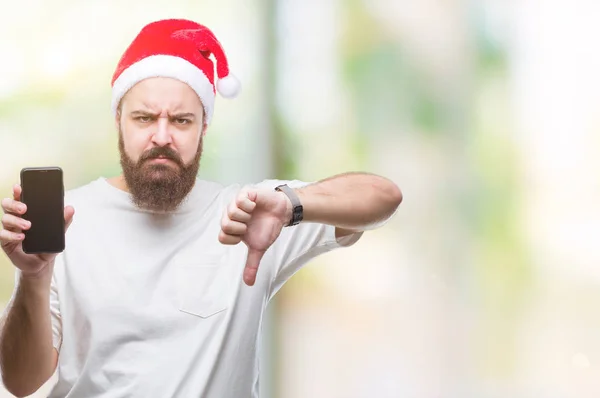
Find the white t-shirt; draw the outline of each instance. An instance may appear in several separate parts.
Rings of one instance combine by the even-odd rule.
[[[263,314],[269,301],[285,282],[308,261],[318,255],[336,248],[353,244],[361,234],[356,234],[336,241],[334,226],[311,223],[285,228],[261,261],[255,286],[249,287],[241,280],[248,250],[243,243],[233,246],[222,245],[218,240],[223,211],[240,189],[239,185],[224,186],[199,179],[187,200],[176,213],[161,215],[140,211],[132,205],[128,194],[110,185],[103,177],[85,186],[67,192],[65,202],[75,207],[75,216],[66,236],[66,250],[56,258],[51,293],[51,309],[54,346],[59,350],[58,381],[49,397],[111,397],[172,397],[235,398],[258,397],[259,381],[258,344]],[[295,188],[305,184],[299,181],[266,180],[256,186],[272,189],[283,182]]]

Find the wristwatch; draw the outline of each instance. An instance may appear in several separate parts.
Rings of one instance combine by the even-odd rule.
[[[292,206],[292,216],[287,226],[293,226],[298,224],[302,221],[303,217],[303,207],[298,196],[294,190],[287,185],[283,184],[276,187],[275,190],[282,192],[290,199]]]

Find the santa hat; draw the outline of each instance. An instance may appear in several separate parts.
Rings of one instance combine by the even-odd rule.
[[[169,19],[154,22],[145,26],[130,45],[121,58],[112,79],[112,110],[115,116],[122,97],[138,82],[151,77],[170,77],[186,83],[196,92],[204,107],[206,115],[205,123],[210,123],[214,109],[215,96],[217,91],[225,98],[234,98],[240,92],[240,81],[230,73],[226,57],[220,43],[208,28],[192,21],[180,19]],[[215,86],[215,69],[211,58],[212,54],[216,61],[216,76],[217,80]]]

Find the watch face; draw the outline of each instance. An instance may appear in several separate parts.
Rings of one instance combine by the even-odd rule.
[[[301,222],[303,218],[303,207],[300,205],[296,206],[295,206],[293,210],[292,221],[292,226]]]

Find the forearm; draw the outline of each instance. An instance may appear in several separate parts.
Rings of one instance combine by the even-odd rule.
[[[390,217],[396,210],[402,200],[402,193],[396,184],[381,176],[361,173],[350,173],[332,177],[314,184],[298,189],[297,192],[303,207],[305,222],[315,222],[332,225],[340,228],[352,230],[368,230]]]
[[[52,341],[52,331],[49,306],[50,280],[52,266],[46,274],[35,278],[21,277],[15,297],[0,324],[0,361],[3,383],[13,394],[20,396],[30,395],[51,377],[56,365],[56,359]]]

